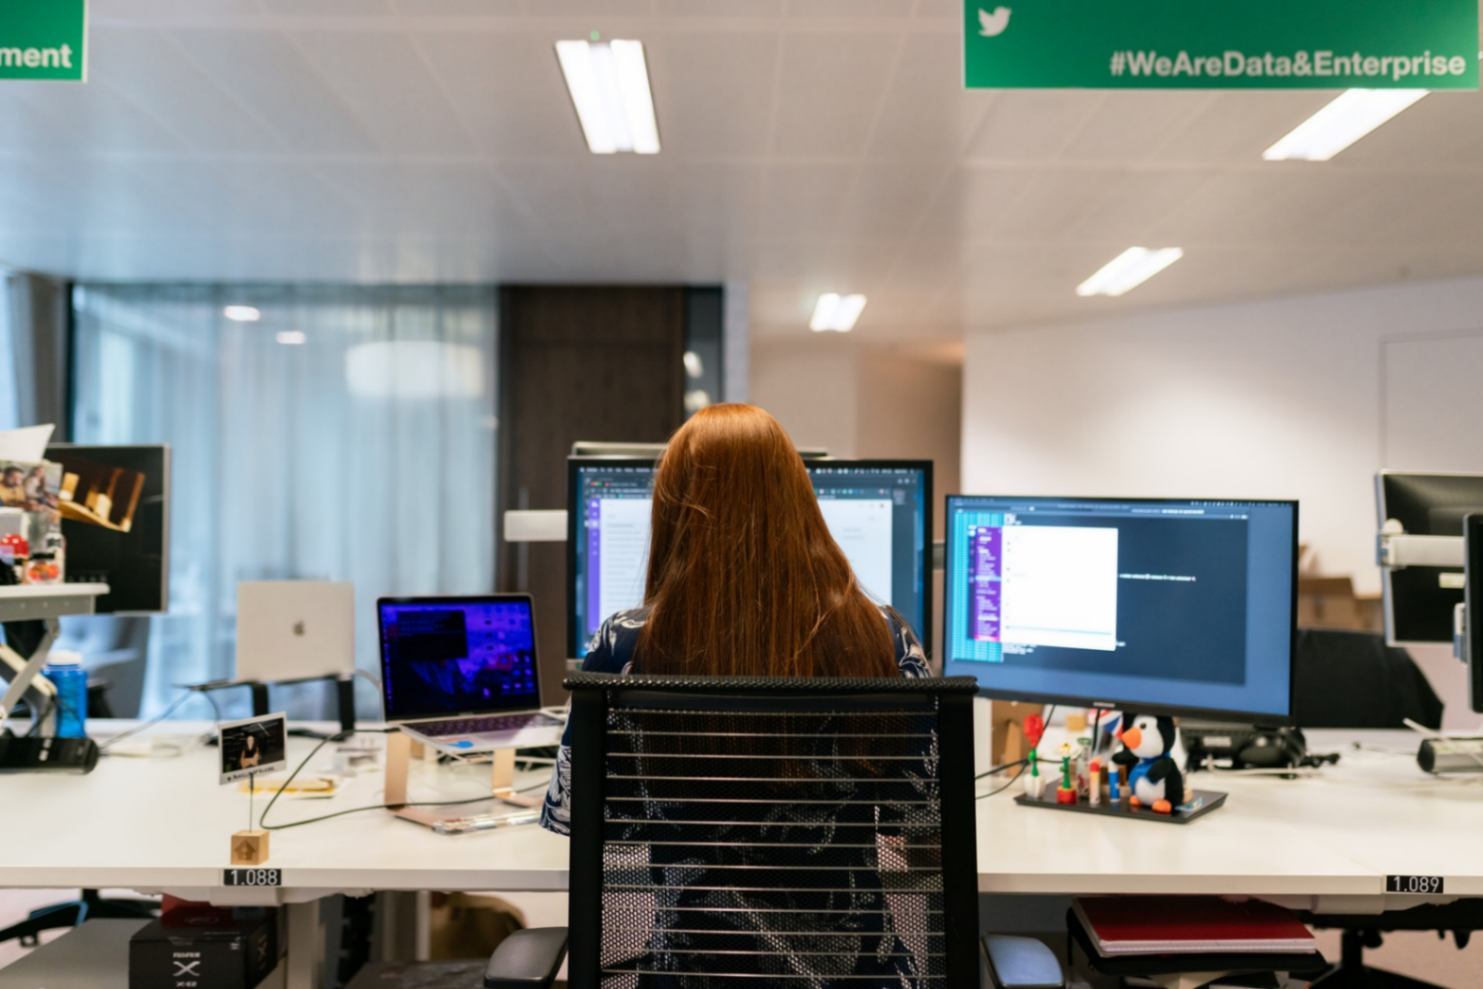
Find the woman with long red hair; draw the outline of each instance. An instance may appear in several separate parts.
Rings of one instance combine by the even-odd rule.
[[[870,600],[856,580],[847,558],[829,533],[802,459],[783,427],[766,411],[751,405],[723,404],[700,411],[675,433],[660,460],[654,484],[648,572],[643,607],[608,617],[595,637],[582,669],[593,672],[750,676],[928,676],[924,653],[916,634],[894,611]],[[558,833],[569,834],[570,749],[564,741],[543,810],[542,825]]]

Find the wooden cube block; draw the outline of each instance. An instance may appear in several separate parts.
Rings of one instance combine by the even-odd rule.
[[[231,839],[231,865],[261,865],[267,862],[269,855],[269,831],[254,829],[235,832]]]

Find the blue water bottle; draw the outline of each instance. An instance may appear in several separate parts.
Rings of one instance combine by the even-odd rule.
[[[76,652],[56,650],[50,652],[43,673],[56,689],[57,697],[56,738],[85,738],[85,722],[87,706],[87,673],[82,664],[82,657]]]

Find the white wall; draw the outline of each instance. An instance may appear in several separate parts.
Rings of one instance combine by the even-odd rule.
[[[801,447],[825,447],[833,456],[931,459],[934,463],[934,482],[938,495],[958,489],[962,422],[962,372],[957,363],[914,355],[891,347],[860,345],[835,337],[794,341],[757,341],[751,349],[750,399],[775,415]]]
[[[942,534],[942,495],[959,490],[962,416],[962,368],[954,361],[889,347],[857,344],[850,340],[831,336],[793,341],[757,340],[751,349],[750,399],[775,414],[799,445],[825,448],[840,457],[932,459],[934,465],[934,538]],[[934,615],[930,618],[935,650],[941,629],[942,576],[935,573],[933,588]]]
[[[1402,410],[1434,402],[1429,375],[1416,372],[1414,343],[1435,342],[1438,373],[1454,364],[1456,349],[1446,342],[1483,329],[1483,278],[1149,313],[970,336],[964,370],[963,485],[968,492],[1082,495],[1288,497],[1299,498],[1301,539],[1315,547],[1323,572],[1352,575],[1361,592],[1379,589],[1374,554],[1373,474],[1382,466],[1428,467],[1416,458],[1436,458],[1438,445],[1465,451],[1436,466],[1462,470],[1479,428],[1461,417],[1439,420],[1426,449],[1403,449],[1406,440],[1385,424]],[[1449,720],[1466,717],[1462,669],[1441,650],[1412,650],[1449,704]],[[1407,365],[1392,369],[1390,350],[1406,342]],[[1483,366],[1461,377],[1483,380]]]

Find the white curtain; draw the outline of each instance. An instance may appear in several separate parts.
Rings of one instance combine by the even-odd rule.
[[[13,331],[12,300],[12,273],[0,268],[0,430],[16,428],[19,424],[17,367],[15,360],[16,344]]]
[[[371,671],[378,665],[374,601],[381,595],[485,592],[494,588],[497,296],[493,287],[425,287],[82,285],[75,289],[74,438],[82,443],[167,443],[172,446],[170,613],[152,620],[143,713],[156,712],[176,694],[175,685],[231,676],[234,660],[236,583],[256,579],[337,579],[356,584],[356,661]],[[253,323],[225,319],[226,306],[251,306],[261,314]]]

